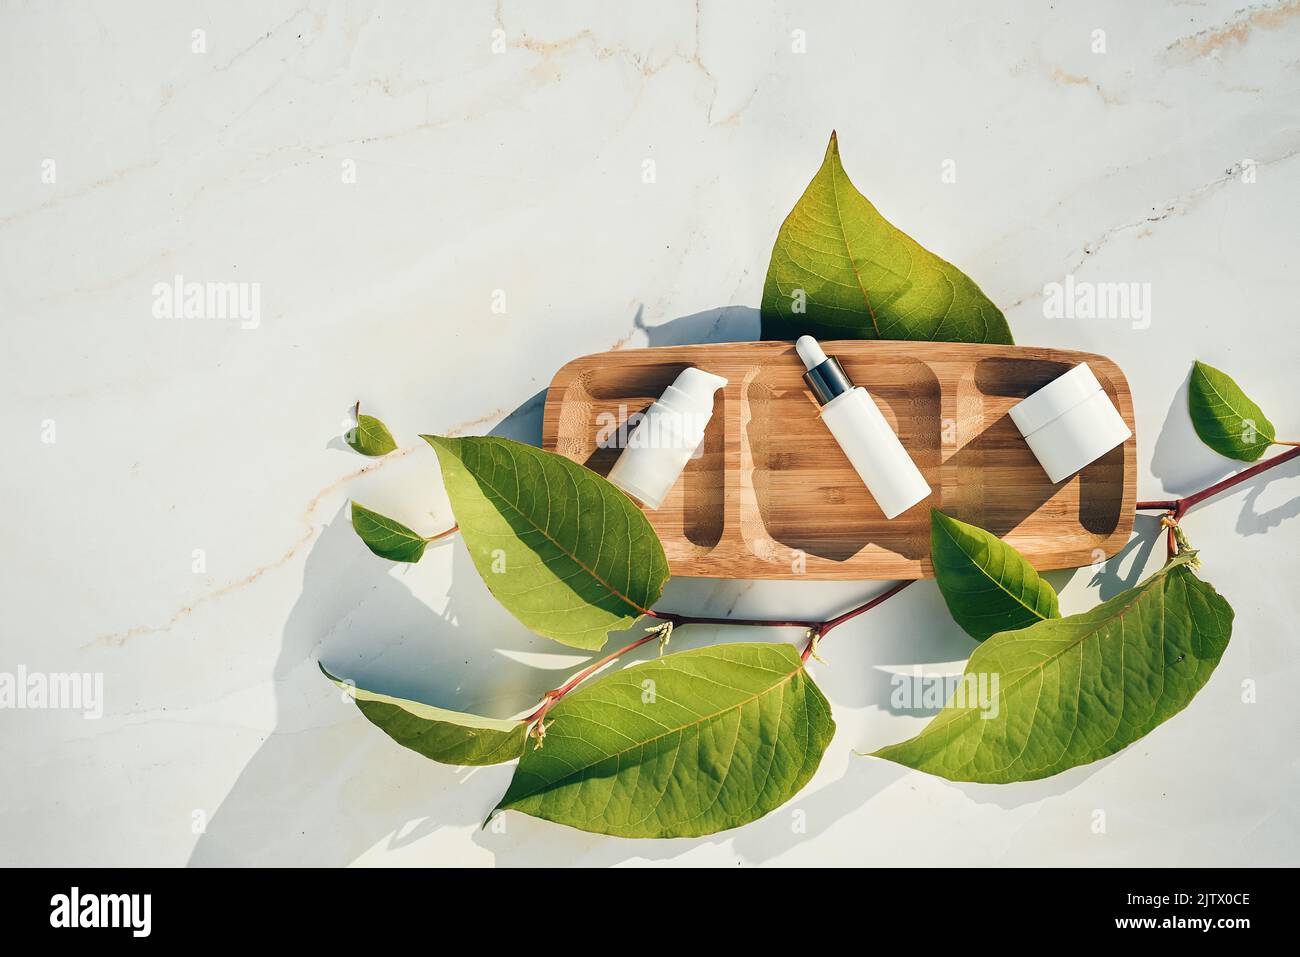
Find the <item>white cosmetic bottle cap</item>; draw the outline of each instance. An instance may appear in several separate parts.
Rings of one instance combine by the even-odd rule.
[[[1081,363],[1012,407],[1008,413],[1052,482],[1059,483],[1127,440],[1132,434],[1087,363]]]
[[[609,481],[651,509],[658,509],[688,462],[702,445],[706,427],[712,416],[715,391],[727,384],[726,378],[689,366],[681,372],[656,402],[651,405],[636,428],[628,435],[627,445],[608,475]]]
[[[822,419],[859,475],[887,519],[892,519],[930,495],[930,487],[875,402],[863,388],[854,386],[837,360],[827,356],[813,337],[804,335],[796,341],[796,350],[806,368],[804,379],[822,408]]]

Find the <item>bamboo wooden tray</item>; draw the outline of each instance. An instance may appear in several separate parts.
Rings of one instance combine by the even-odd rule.
[[[887,521],[818,415],[816,403],[802,380],[803,366],[789,342],[678,346],[602,353],[572,360],[557,373],[547,392],[542,444],[605,475],[616,460],[628,417],[644,411],[685,367],[693,365],[728,378],[728,385],[718,392],[701,455],[690,462],[658,511],[644,510],[662,540],[672,575],[757,579],[910,579],[933,576],[929,555],[929,506],[986,529],[1018,548],[1038,570],[1083,566],[1114,554],[1126,543],[1134,521],[1136,444],[1131,393],[1122,371],[1106,357],[1074,351],[1027,347],[852,340],[822,343],[828,355],[837,355],[851,379],[871,393],[934,491],[930,499]],[[1007,414],[1010,406],[1083,360],[1087,361],[1135,436],[1060,485],[1052,485]]]

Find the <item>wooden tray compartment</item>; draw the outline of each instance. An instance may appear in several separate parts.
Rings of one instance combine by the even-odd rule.
[[[822,343],[828,354],[837,355],[851,379],[871,393],[933,489],[930,499],[887,521],[818,415],[818,407],[802,381],[803,367],[791,344],[779,342],[679,346],[603,353],[572,360],[557,373],[547,393],[542,444],[606,475],[619,454],[618,439],[630,415],[643,411],[690,364],[728,378],[728,385],[718,392],[702,455],[690,462],[658,511],[644,510],[662,539],[673,575],[758,579],[900,579],[929,577],[929,506],[985,528],[1019,548],[1038,570],[1082,566],[1116,553],[1128,539],[1134,517],[1136,445],[1134,437],[1059,486],[1051,483],[1006,413],[1013,404],[1081,361],[1087,361],[1132,431],[1132,398],[1124,375],[1110,359],[1089,353],[1028,347],[852,340]]]

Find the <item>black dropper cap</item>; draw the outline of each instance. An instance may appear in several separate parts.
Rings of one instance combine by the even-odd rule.
[[[822,407],[838,396],[850,390],[854,387],[838,360],[830,355],[824,361],[805,372],[803,378]]]

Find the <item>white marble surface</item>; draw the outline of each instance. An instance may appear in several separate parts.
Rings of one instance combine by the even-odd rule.
[[[889,713],[890,670],[959,664],[971,650],[927,582],[834,634],[817,671],[840,727],[814,783],[788,807],[749,827],[701,840],[629,843],[510,815],[505,834],[477,829],[511,771],[443,768],[395,745],[340,700],[315,670],[317,656],[389,689],[502,716],[525,706],[582,659],[525,631],[491,600],[458,541],[435,546],[419,566],[394,568],[367,554],[344,520],[352,496],[432,533],[450,518],[423,430],[537,437],[541,390],[567,358],[604,349],[756,337],[760,290],[773,237],[837,127],[849,172],[888,217],[967,270],[1006,311],[1020,342],[1106,352],[1128,372],[1136,399],[1142,496],[1189,491],[1230,471],[1192,437],[1184,412],[1186,374],[1196,356],[1231,371],[1286,431],[1300,432],[1295,386],[1300,124],[1300,3],[1048,4],[671,2],[636,4],[502,3],[202,3],[7,5],[0,14],[0,244],[0,422],[6,435],[0,519],[0,669],[104,673],[105,715],[96,722],[62,711],[0,711],[0,862],[27,864],[307,863],[312,864],[1294,864],[1300,862],[1300,775],[1297,764],[1300,468],[1290,466],[1196,511],[1186,524],[1211,580],[1237,609],[1235,637],[1216,675],[1187,711],[1120,756],[1040,783],[999,788],[956,785],[853,754],[912,734],[925,718]],[[664,605],[714,614],[831,613],[880,584],[672,581]],[[1153,323],[1043,318],[1042,288],[1065,278],[1151,283]],[[155,318],[152,288],[174,277],[261,284],[260,322]],[[1134,546],[1093,585],[1090,571],[1052,574],[1066,610],[1082,610],[1160,560],[1148,520]],[[399,433],[404,452],[373,466],[339,445],[340,422],[357,397]],[[676,647],[750,635],[717,628],[678,633]],[[1242,680],[1257,682],[1257,703],[1242,703]],[[940,182],[944,160],[956,161],[957,183]],[[1257,182],[1242,183],[1241,161],[1254,160]],[[1094,29],[1106,30],[1106,53],[1092,53]]]

